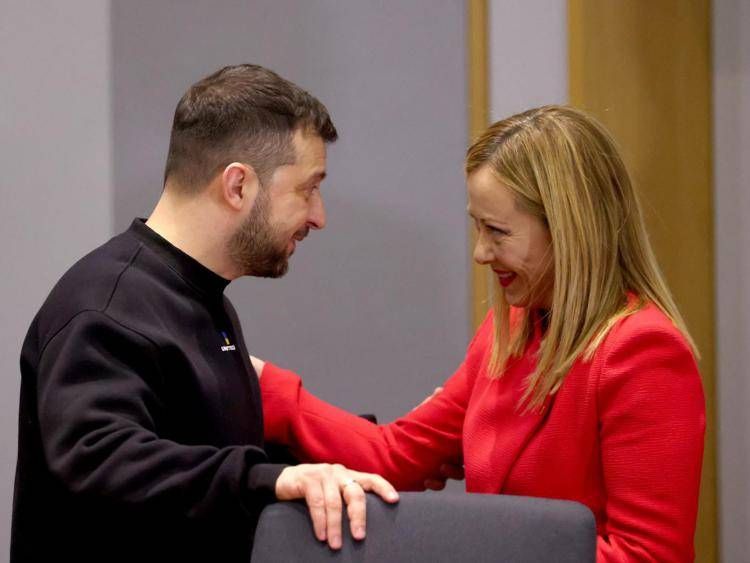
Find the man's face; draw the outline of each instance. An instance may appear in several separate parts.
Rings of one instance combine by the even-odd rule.
[[[326,145],[319,136],[298,130],[293,134],[292,144],[297,158],[293,164],[278,166],[267,185],[261,187],[250,214],[229,242],[232,258],[244,275],[275,278],[283,276],[288,269],[288,261],[298,242],[306,237],[310,229],[322,229],[326,223],[325,211],[319,188],[326,174]]]

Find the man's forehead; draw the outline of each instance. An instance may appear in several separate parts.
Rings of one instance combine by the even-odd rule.
[[[326,145],[322,138],[317,134],[305,133],[298,129],[294,134],[293,141],[296,159],[296,164],[304,167],[309,171],[309,175],[317,177],[321,180],[326,176]]]

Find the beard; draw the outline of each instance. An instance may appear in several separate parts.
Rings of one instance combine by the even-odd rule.
[[[286,248],[288,243],[280,233],[269,222],[270,208],[270,196],[261,188],[249,216],[228,242],[230,256],[243,275],[272,278],[282,277],[288,271],[289,259]],[[305,235],[308,229],[303,229],[298,235]]]

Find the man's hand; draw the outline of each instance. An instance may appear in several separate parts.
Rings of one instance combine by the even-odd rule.
[[[315,535],[321,541],[327,541],[331,549],[339,549],[342,544],[342,498],[347,507],[352,537],[358,540],[364,539],[366,531],[365,491],[375,492],[388,503],[395,503],[398,499],[398,494],[390,483],[378,475],[354,471],[337,464],[302,464],[285,468],[280,475],[276,483],[276,495],[279,500],[305,499],[309,509]]]
[[[250,355],[250,359],[259,380],[261,378],[262,372],[265,365],[264,361],[254,356]]]

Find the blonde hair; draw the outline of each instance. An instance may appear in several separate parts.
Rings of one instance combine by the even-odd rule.
[[[529,411],[539,408],[548,396],[558,390],[571,366],[580,357],[589,360],[608,332],[619,320],[651,302],[668,316],[685,337],[697,358],[698,352],[660,271],[648,238],[639,202],[614,141],[602,125],[582,111],[562,106],[544,106],[521,113],[492,124],[467,151],[465,171],[468,176],[487,165],[498,180],[513,192],[518,205],[545,221],[549,229],[553,252],[554,284],[546,332],[540,346],[536,370],[530,376],[520,405]],[[534,333],[534,312],[527,308],[511,326],[509,304],[495,283],[494,318],[495,335],[489,369],[490,377],[501,377],[508,360],[523,353]],[[628,304],[627,292],[637,295],[637,302]]]

